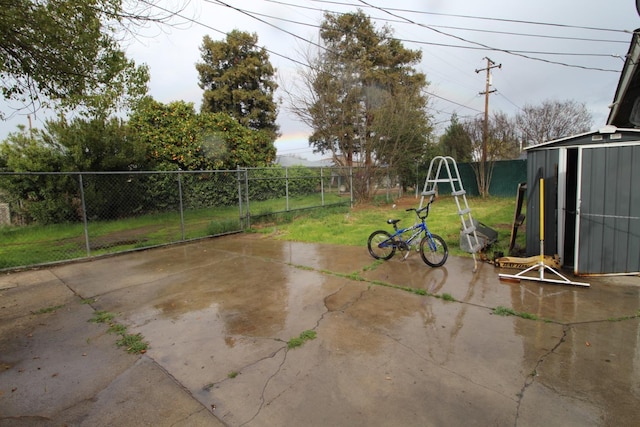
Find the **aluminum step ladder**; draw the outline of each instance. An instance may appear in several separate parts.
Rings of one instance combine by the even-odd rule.
[[[468,245],[469,251],[472,255],[474,260],[474,272],[477,270],[478,264],[476,255],[484,246],[478,238],[475,225],[462,183],[457,165],[454,159],[449,156],[436,156],[430,163],[429,169],[421,195],[420,208],[422,208],[424,203],[425,197],[436,197],[438,183],[448,183],[451,187],[451,193],[455,199],[462,226],[462,234],[466,237]]]

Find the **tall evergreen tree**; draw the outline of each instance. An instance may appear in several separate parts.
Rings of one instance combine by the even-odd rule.
[[[266,131],[274,141],[278,135],[279,128],[276,123],[277,113],[277,104],[274,99],[274,93],[278,86],[274,78],[275,70],[271,64],[266,49],[257,46],[258,40],[257,35],[235,30],[227,34],[225,41],[214,41],[208,36],[204,37],[202,46],[200,47],[202,62],[195,65],[199,75],[199,85],[204,91],[201,112],[226,113],[235,118],[241,124],[249,129]]]
[[[453,113],[449,125],[440,139],[441,152],[446,156],[451,156],[458,162],[471,162],[473,159],[473,148],[471,139],[461,123],[459,121],[456,113]]]
[[[364,165],[359,188],[355,188],[357,197],[367,198],[377,167],[384,166],[396,174],[409,163],[415,164],[431,130],[426,112],[427,98],[423,95],[427,84],[425,75],[416,71],[413,67],[420,62],[422,52],[406,49],[393,35],[389,26],[378,30],[361,10],[356,13],[338,14],[327,13],[321,27],[320,35],[325,48],[312,63],[315,73],[309,74],[308,86],[313,92],[305,103],[306,111],[300,114],[314,129],[309,141],[319,153],[332,153],[336,162],[348,166],[357,164]]]

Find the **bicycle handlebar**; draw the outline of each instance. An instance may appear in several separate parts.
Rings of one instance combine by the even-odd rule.
[[[422,208],[418,209],[414,208],[410,208],[406,209],[407,212],[411,211],[415,211],[416,213],[416,215],[418,215],[426,210],[428,212],[430,205],[433,201],[434,200],[430,200],[428,204]]]

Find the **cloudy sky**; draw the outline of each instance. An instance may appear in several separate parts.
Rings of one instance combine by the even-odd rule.
[[[417,68],[426,75],[430,83],[431,111],[440,134],[454,111],[460,117],[473,117],[484,112],[485,73],[486,57],[502,67],[492,71],[492,89],[497,91],[490,96],[490,111],[499,110],[513,116],[525,105],[536,105],[545,100],[574,100],[585,104],[594,116],[594,129],[605,124],[633,29],[640,28],[640,20],[633,0],[484,0],[394,0],[335,0],[242,0],[155,0],[157,6],[175,11],[178,5],[188,3],[170,27],[150,27],[141,31],[138,37],[127,40],[126,53],[138,63],[147,63],[151,71],[150,94],[161,103],[181,100],[193,103],[199,110],[202,94],[194,64],[201,61],[199,48],[205,35],[217,40],[223,40],[227,32],[236,29],[257,34],[260,45],[268,50],[272,64],[277,68],[280,86],[293,87],[304,59],[302,53],[318,41],[318,28],[325,12],[344,13],[360,9],[371,17],[377,28],[388,25],[407,48],[422,50],[422,61]],[[317,159],[305,139],[310,131],[289,112],[284,98],[278,120],[283,136],[275,143],[279,153]],[[4,139],[19,124],[28,124],[26,116],[18,114],[0,125],[0,138]],[[43,114],[38,114],[33,126],[42,127]]]

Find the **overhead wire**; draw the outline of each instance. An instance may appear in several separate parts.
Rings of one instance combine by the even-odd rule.
[[[493,17],[486,17],[470,15],[443,13],[423,11],[410,9],[404,9],[389,7],[383,8],[389,11],[420,14],[438,16],[442,16],[462,18],[493,21],[545,26],[587,30],[619,33],[630,34],[634,31],[608,28],[565,24],[523,20],[499,18]],[[308,0],[317,3],[323,3],[347,6],[359,6],[355,4],[347,2],[331,0]],[[367,8],[379,9],[378,6],[371,5],[364,3]],[[277,2],[274,0],[266,0],[264,1]]]
[[[261,17],[317,28],[321,28],[320,26],[275,16],[252,11],[233,6],[220,0],[204,0],[210,3],[213,3],[233,9],[241,13],[295,37],[300,40],[310,43],[319,48],[325,49],[327,48],[280,27],[259,17]],[[610,57],[610,54],[596,53],[592,53],[582,54],[574,52],[560,52],[528,51],[519,51],[493,48],[489,46],[465,46],[428,42],[416,40],[400,39],[395,40],[419,44],[481,50],[488,50],[493,51],[498,50],[515,54],[522,54],[527,53],[531,54],[548,55],[578,56],[601,57]],[[456,105],[478,111],[477,110],[433,93],[428,93],[432,96],[439,98]],[[580,68],[595,69],[602,71],[618,71],[616,70],[606,70],[589,67],[576,66]],[[281,2],[276,2],[289,6],[298,6],[289,3]],[[551,62],[556,61],[548,61],[538,58],[528,58]],[[570,66],[570,64],[560,63],[556,64]],[[406,19],[401,17],[404,23]],[[361,1],[366,5],[369,3]],[[369,6],[379,9],[384,10],[373,6]],[[460,37],[461,40],[466,40]]]
[[[384,8],[371,5],[366,0],[358,0],[363,4],[388,14],[397,18],[402,19],[409,23],[413,24],[445,36],[449,37],[483,48],[493,51],[500,52],[521,57],[532,60],[568,67],[607,72],[619,72],[619,70],[607,69],[596,67],[591,67],[575,64],[571,64],[540,58],[533,57],[522,53],[519,53],[505,49],[492,47],[483,43],[472,41],[456,35],[450,34],[440,30],[431,27],[431,26],[417,22],[408,18],[400,16]],[[314,2],[318,0],[310,0]]]
[[[430,25],[435,28],[443,28],[467,31],[509,35],[537,38],[544,38],[562,40],[584,41],[593,42],[629,44],[627,40],[598,39],[592,38],[562,36],[542,34],[513,32],[473,28],[436,25]],[[408,9],[384,8],[389,10],[400,11],[418,14],[458,17],[473,19],[495,21],[500,21],[524,24],[558,27],[573,29],[581,29],[605,31],[610,31],[611,29],[600,28],[547,23],[533,21],[515,20],[486,17],[437,13]],[[298,3],[291,3],[280,0],[262,0],[266,2],[298,8],[322,12],[327,10],[322,8],[306,6]],[[313,0],[322,3],[357,7],[359,6],[352,3],[331,1]],[[394,19],[385,19],[389,22],[406,23],[406,20]],[[613,30],[614,32],[628,34],[632,31],[622,30]],[[369,7],[375,8],[373,5]]]
[[[509,52],[517,53],[545,55],[572,56],[595,57],[614,57],[609,53],[594,53],[562,52],[533,51],[508,49]],[[473,46],[466,46],[432,42],[393,37],[392,39],[402,42],[406,42],[421,45],[426,45],[465,49],[476,50],[496,50],[493,48],[488,48]],[[238,8],[231,6],[234,9],[250,16],[254,17],[253,15],[309,27],[320,29],[320,25],[311,24],[293,20],[277,16]],[[516,34],[514,33],[499,32],[487,30],[485,32],[508,34]],[[301,38],[286,30],[281,30],[299,39]],[[215,2],[224,5],[224,3],[214,0],[204,0],[207,2]],[[454,28],[463,29],[459,27],[433,26],[434,27]],[[277,27],[272,24],[268,24],[275,28]],[[396,22],[404,22],[397,19]],[[472,30],[475,31],[485,31],[485,30]],[[571,40],[580,40],[574,38]],[[306,38],[302,40],[308,41]],[[260,22],[267,22],[262,20]]]
[[[378,7],[361,0],[360,3],[367,7],[375,9],[398,19],[398,21],[422,27],[467,43],[473,44],[476,46],[464,46],[441,43],[442,44],[421,41],[417,40],[397,39],[401,41],[418,44],[442,46],[453,48],[460,48],[497,51],[520,56],[530,59],[566,66],[570,66],[592,70],[618,72],[618,70],[610,70],[593,67],[587,67],[546,60],[541,58],[527,57],[524,53],[543,55],[567,55],[599,57],[613,56],[606,54],[591,53],[587,54],[531,51],[517,51],[496,48],[443,32],[407,18],[395,14],[390,10],[417,13],[421,11],[412,11],[407,9],[385,8]],[[263,18],[271,19],[314,28],[321,28],[317,25],[250,11],[231,5],[220,0],[204,0],[209,3],[229,8],[304,42],[326,51],[326,47],[272,23]],[[460,107],[480,113],[481,111],[432,92],[426,91],[428,95]],[[312,66],[289,56],[264,47],[267,52],[301,66],[312,68]],[[506,20],[503,21],[519,22],[540,25],[551,25],[570,28],[576,28],[596,30],[607,30],[591,27],[585,27],[534,22],[530,21]],[[193,23],[216,32],[227,35],[227,33],[202,22],[198,20],[179,15],[179,17]],[[320,10],[316,8],[274,0],[264,0],[286,6],[302,8],[312,10]],[[354,6],[350,3],[332,1],[310,0],[320,3],[336,4]],[[502,19],[455,15],[466,18],[487,19],[499,21]],[[168,12],[168,10],[160,6],[143,1],[147,4]],[[618,42],[614,40],[602,40],[586,39],[591,41]],[[504,98],[517,108],[519,107],[502,94]],[[626,31],[616,30],[615,32],[626,33]],[[527,35],[515,33],[512,35]],[[458,29],[458,27],[451,27],[451,29]],[[477,29],[465,29],[471,31]]]
[[[155,7],[165,12],[172,13],[176,16],[187,21],[205,28],[227,36],[229,33],[218,29],[212,26],[199,21],[193,18],[188,17],[179,13],[177,13],[151,2],[144,0],[140,0],[141,2],[153,7]],[[305,67],[310,67],[310,65],[289,56],[271,50],[264,47],[265,51],[269,53]]]

